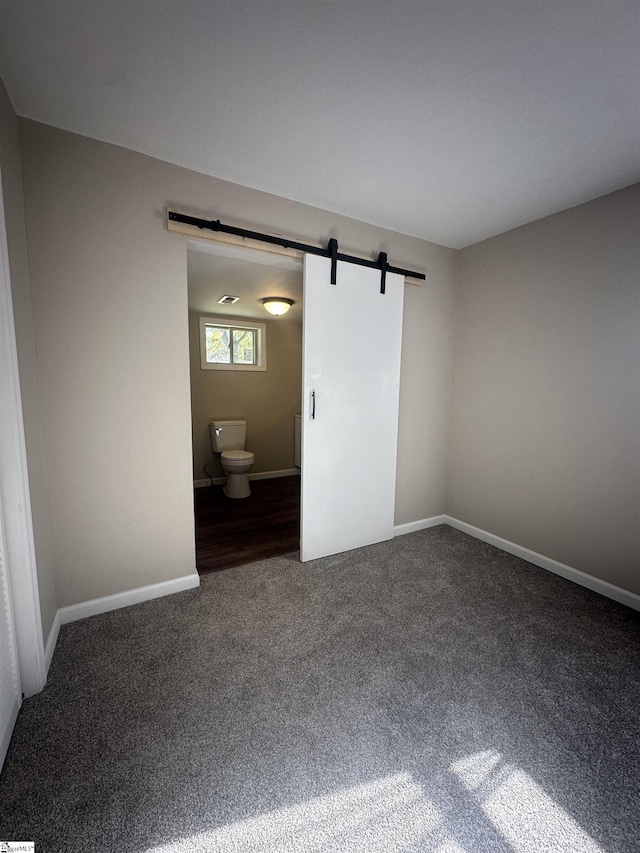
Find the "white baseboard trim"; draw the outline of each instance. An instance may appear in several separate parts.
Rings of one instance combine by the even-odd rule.
[[[394,537],[445,524],[564,578],[640,612],[640,595],[636,594],[478,528],[447,515],[440,515],[416,521],[394,526]],[[198,587],[200,583],[199,575],[194,573],[174,580],[158,583],[60,608],[56,613],[45,647],[45,666],[48,673],[61,625],[152,599]],[[275,475],[287,476],[288,472]],[[264,474],[256,477],[267,478]]]
[[[403,535],[447,523],[447,515],[440,515],[424,519],[394,526],[393,532],[394,538],[398,536]]]
[[[294,468],[263,472],[260,472],[248,475],[249,480],[256,480],[277,478],[289,476],[300,475],[300,469],[294,467]]]
[[[45,672],[48,673],[55,649],[61,624],[60,610],[57,610],[45,645]]]
[[[640,612],[640,596],[629,591],[545,556],[445,514],[400,525],[394,526],[394,537],[418,531],[442,524],[446,524],[452,527],[524,560],[602,595]]]
[[[452,527],[535,565],[625,605],[640,612],[640,595],[636,594],[562,563],[454,518],[447,516],[447,524]]]
[[[0,730],[0,770],[1,770],[5,759],[21,705],[19,698],[17,696],[12,703],[10,711],[6,715],[6,708],[3,709],[3,716],[5,717],[2,728]]]
[[[194,573],[177,579],[150,585],[60,608],[56,615],[59,626],[75,621],[156,598],[198,587],[200,583],[199,575],[195,571]]]
[[[250,481],[257,480],[277,478],[298,475],[300,474],[300,468],[285,469],[263,472],[251,473],[247,476]],[[206,479],[194,480],[193,484],[195,488],[207,487],[211,485],[211,479]],[[212,479],[215,485],[223,485],[226,481],[226,477],[217,477]]]

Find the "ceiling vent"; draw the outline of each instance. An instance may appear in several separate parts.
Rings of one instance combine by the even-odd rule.
[[[232,305],[239,301],[240,297],[229,295],[225,295],[221,297],[221,298],[217,300],[218,304],[225,305]]]

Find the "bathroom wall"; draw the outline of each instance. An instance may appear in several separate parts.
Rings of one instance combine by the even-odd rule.
[[[266,315],[258,321],[266,324],[267,354],[267,371],[248,372],[202,370],[200,364],[199,329],[199,311],[189,313],[190,364],[191,368],[191,400],[194,470],[194,481],[207,478],[202,466],[212,460],[209,432],[210,418],[247,420],[247,433],[246,448],[255,454],[255,463],[251,473],[278,471],[294,468],[294,415],[300,412],[302,371],[302,327],[299,321],[288,321],[286,317],[268,320]],[[208,469],[217,476],[224,475],[218,464]]]
[[[455,362],[447,512],[456,518],[640,595],[640,184],[524,226],[460,251],[456,291]]]

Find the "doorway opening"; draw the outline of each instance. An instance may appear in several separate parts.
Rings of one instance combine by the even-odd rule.
[[[296,417],[301,413],[302,362],[302,263],[297,259],[225,244],[187,240],[187,254],[193,466],[197,569],[200,575],[265,558],[298,551],[300,515],[300,469],[299,446],[296,440]],[[212,444],[210,421],[246,421],[245,449],[255,456],[249,475],[250,496],[239,498],[227,497],[224,488],[227,478]],[[224,331],[218,333],[230,346],[229,363],[207,370],[202,352],[203,329],[214,325]],[[240,369],[232,365],[234,328],[247,329],[254,324],[260,331],[260,363],[246,369],[253,356],[244,348],[239,355]],[[294,302],[287,314],[273,318],[259,300],[277,295]]]

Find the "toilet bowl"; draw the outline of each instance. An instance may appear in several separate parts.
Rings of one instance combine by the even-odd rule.
[[[220,455],[220,461],[224,472],[228,477],[223,491],[229,498],[247,498],[251,493],[248,477],[248,473],[254,463],[254,453],[243,449],[246,435],[246,420],[210,420],[210,432],[211,444],[213,452]]]
[[[231,498],[243,498],[248,497],[251,493],[248,477],[249,472],[254,463],[254,455],[252,452],[243,450],[228,450],[221,453],[221,462],[223,470],[227,476],[227,480],[223,490],[226,495]]]

